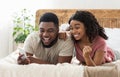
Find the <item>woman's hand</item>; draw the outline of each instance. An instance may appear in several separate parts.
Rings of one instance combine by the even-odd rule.
[[[66,40],[67,38],[67,36],[66,31],[63,31],[59,32],[59,39],[61,39]]]
[[[92,48],[89,46],[84,46],[83,51],[83,57],[85,58],[89,57],[92,51]]]

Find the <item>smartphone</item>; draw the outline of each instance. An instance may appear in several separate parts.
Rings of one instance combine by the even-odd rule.
[[[22,48],[17,48],[19,49],[19,53],[24,56],[20,57],[23,59],[24,59],[28,58],[27,57],[25,50]]]

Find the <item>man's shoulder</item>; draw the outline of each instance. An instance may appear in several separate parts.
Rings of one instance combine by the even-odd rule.
[[[27,36],[33,38],[38,38],[39,36],[39,32],[35,31],[31,33]]]
[[[37,31],[35,31],[29,34],[31,36],[38,36],[39,34],[39,32]]]
[[[39,32],[35,31],[31,33],[30,33],[27,38],[27,39],[36,40],[40,40],[39,36]]]
[[[68,35],[66,40],[62,39],[59,39],[59,42],[63,43],[61,44],[69,43],[73,43],[73,42],[70,36],[69,37]]]
[[[68,36],[67,34],[66,39],[61,38],[63,39],[59,38],[59,40],[63,41],[61,40],[68,41],[66,40],[71,40],[71,36]]]

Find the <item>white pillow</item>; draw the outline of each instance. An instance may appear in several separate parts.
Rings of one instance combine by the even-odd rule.
[[[16,50],[4,58],[0,60],[0,64],[17,64],[17,59],[19,55],[19,51],[17,50]]]
[[[111,47],[113,49],[120,51],[120,28],[105,28],[105,31],[108,37],[108,40],[106,41],[109,47]]]
[[[60,25],[59,29],[61,30],[59,31],[67,31],[65,30],[69,28],[69,24],[67,23]]]

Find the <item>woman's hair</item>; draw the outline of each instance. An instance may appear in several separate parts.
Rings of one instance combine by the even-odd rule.
[[[107,34],[106,36],[103,26],[102,28],[93,14],[87,11],[75,11],[77,12],[70,17],[72,18],[70,18],[68,23],[70,24],[71,20],[75,20],[79,21],[83,23],[85,27],[87,36],[88,36],[90,42],[92,42],[97,35],[98,37],[98,35],[102,37],[107,40],[108,39]]]

